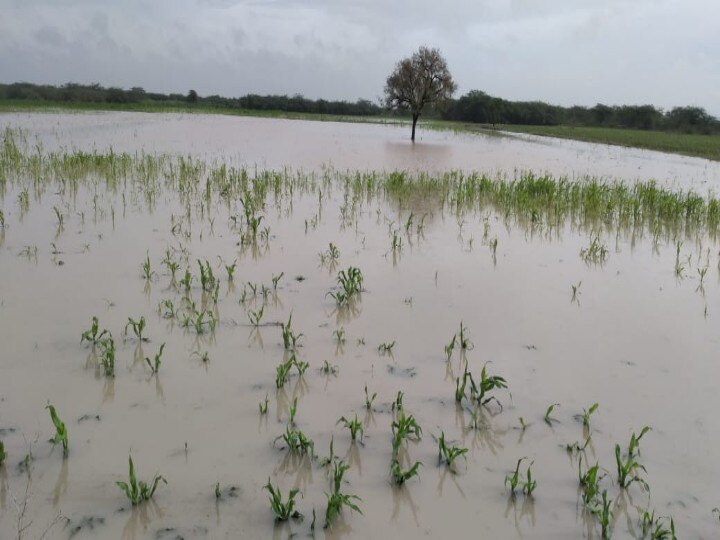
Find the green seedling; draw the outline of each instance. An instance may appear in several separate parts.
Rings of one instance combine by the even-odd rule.
[[[444,430],[438,440],[438,462],[440,465],[444,460],[448,467],[452,467],[454,461],[459,457],[467,459],[466,456],[468,449],[463,447],[454,446],[448,446],[445,439]]]
[[[338,372],[339,369],[337,365],[332,365],[327,361],[329,360],[324,360],[323,366],[321,368],[321,372],[326,375],[332,375],[336,376]]]
[[[142,336],[146,325],[146,321],[144,316],[141,316],[139,320],[135,320],[131,318],[128,318],[128,323],[126,324],[124,332],[127,336],[128,327],[131,327],[136,338],[140,341],[148,341],[148,339]]]
[[[260,326],[264,311],[264,305],[259,310],[255,311],[249,311],[248,316],[251,324],[256,328]]]
[[[155,274],[151,267],[151,261],[150,263],[149,253],[147,253],[146,258],[141,266],[143,278],[148,281],[152,279]]]
[[[169,253],[161,263],[167,268],[170,273],[171,277],[171,281],[175,281],[177,272],[179,268],[179,264],[175,261],[170,258]]]
[[[474,348],[474,344],[471,342],[467,336],[467,327],[465,327],[461,321],[460,325],[459,340],[459,346],[462,351],[472,350]],[[453,339],[453,345],[454,343],[454,337]]]
[[[193,278],[193,277],[189,269],[190,268],[186,268],[183,278],[179,281],[179,283],[185,290],[187,294],[190,290],[192,284]]]
[[[591,415],[597,411],[599,406],[598,402],[594,404],[588,408],[590,409],[583,409],[583,412],[581,416],[582,420],[584,426],[590,428],[590,419]]]
[[[197,351],[193,351],[192,355],[190,356],[196,356],[204,363],[202,364],[207,364],[210,360],[209,354],[208,351],[201,352]]]
[[[297,346],[299,339],[304,335],[301,333],[295,334],[292,329],[292,313],[291,313],[288,320],[287,324],[281,323],[282,335],[283,339],[283,343],[286,350],[295,350]]]
[[[581,465],[582,463],[582,456],[579,457],[578,464],[578,472],[579,484],[582,490],[582,498],[584,505],[594,512],[598,510],[598,497],[600,494],[600,482],[605,475],[602,473],[598,463],[587,469],[583,474]]]
[[[393,341],[389,343],[383,343],[378,346],[378,352],[381,354],[392,354],[392,350],[394,347],[397,341]]]
[[[652,540],[677,540],[673,518],[661,516],[655,517],[655,512],[649,513],[646,509],[641,518],[642,538],[648,538]]]
[[[332,463],[336,457],[334,453],[334,436],[331,436],[331,439],[329,447],[329,455],[321,459],[321,464],[322,466],[326,466]]]
[[[109,334],[109,330],[103,329],[101,332],[99,329],[99,321],[97,317],[93,315],[90,329],[82,333],[81,338],[81,343],[87,341],[93,346],[97,345],[103,338],[104,336]]]
[[[308,368],[310,364],[306,361],[300,361],[296,359],[294,361],[294,365],[297,371],[299,377],[303,376],[305,372]],[[293,352],[293,356],[294,358],[294,354]]]
[[[680,262],[680,251],[683,243],[680,241],[676,241],[676,249],[675,270],[674,268],[676,278],[680,279],[683,277],[683,273],[685,269],[684,265]]]
[[[544,417],[544,421],[549,425],[552,426],[552,422],[558,422],[558,420],[551,416],[553,411],[555,407],[559,407],[560,405],[559,403],[555,403],[550,405],[547,409]]]
[[[279,487],[274,487],[268,477],[268,482],[263,488],[269,492],[269,497],[271,508],[274,513],[276,521],[286,521],[291,518],[296,519],[302,518],[302,514],[295,509],[295,498],[300,492],[298,488],[294,489],[289,492],[287,501],[283,501],[282,493]]]
[[[154,359],[151,361],[149,357],[145,357],[145,360],[148,366],[150,367],[152,374],[158,374],[161,363],[161,358],[165,347],[165,343],[162,343],[159,348],[158,352],[154,355]]]
[[[264,402],[260,402],[258,406],[259,406],[259,411],[260,415],[264,415],[267,414],[268,410],[269,400],[267,394],[266,394]]]
[[[221,494],[220,483],[218,482],[216,482],[214,492],[216,500],[221,498]]]
[[[571,285],[572,293],[571,303],[572,302],[578,302],[578,296],[580,293],[580,287],[583,281],[579,281],[577,285]]]
[[[457,335],[458,334],[454,334],[450,342],[445,346],[444,350],[448,361],[451,359],[453,351],[456,345]]]
[[[335,299],[339,307],[348,304],[363,291],[363,277],[361,272],[358,268],[350,266],[347,270],[343,270],[338,273],[337,282],[339,287],[339,291],[332,291],[327,294]]]
[[[174,319],[178,315],[177,310],[173,303],[171,299],[164,299],[159,303],[158,307],[158,311],[163,318],[168,319]]]
[[[467,384],[468,380],[472,380],[472,376],[468,370],[467,363],[464,368],[464,371],[462,379],[459,377],[456,378],[456,383],[455,400],[457,403],[461,403],[462,399],[466,398],[466,392]]]
[[[518,417],[518,420],[520,424],[520,428],[523,432],[527,429],[528,425],[525,421],[523,417]]]
[[[165,478],[157,474],[152,479],[149,484],[144,481],[138,482],[135,475],[133,460],[131,456],[129,458],[129,483],[119,481],[115,483],[125,494],[133,506],[137,505],[152,498],[157,488],[160,481],[167,484]]]
[[[367,410],[370,410],[372,406],[373,402],[376,398],[377,397],[377,393],[373,393],[372,396],[369,396],[367,386],[366,384],[364,388],[365,394],[365,406]]]
[[[350,420],[343,416],[336,422],[336,425],[342,423],[350,432],[352,441],[355,441],[359,433],[361,441],[364,434],[364,430],[362,424],[358,419],[357,414],[356,414],[354,419]]]
[[[487,374],[486,363],[483,367],[479,384],[476,384],[472,376],[468,373],[469,379],[471,383],[471,392],[474,399],[482,405],[485,405],[494,399],[499,405],[499,402],[496,397],[492,396],[486,398],[487,393],[495,389],[507,388],[506,380],[500,376],[490,376]]]
[[[336,516],[340,514],[343,508],[346,507],[361,514],[363,513],[355,502],[361,500],[358,496],[349,494],[342,493],[341,488],[344,474],[350,467],[341,460],[334,463],[332,491],[330,494],[326,493],[327,501],[327,506],[324,525],[324,529],[330,527]]]
[[[2,466],[7,457],[7,453],[6,453],[4,444],[0,439],[0,466]]]
[[[533,493],[537,486],[537,481],[532,478],[532,471],[531,469],[534,462],[531,462],[528,466],[526,473],[526,478],[522,486],[523,492],[526,497],[531,497]]]
[[[60,210],[60,209],[55,206],[53,206],[53,210],[55,214],[57,220],[57,224],[58,228],[63,228],[64,224],[64,216]]]
[[[611,534],[610,526],[611,526],[612,515],[611,508],[612,500],[607,498],[607,490],[604,490],[602,494],[602,503],[597,513],[601,526],[601,539],[609,539]]]
[[[3,211],[0,210],[0,228],[5,228],[5,216],[3,212]]]
[[[393,412],[398,412],[403,410],[403,400],[404,394],[402,391],[398,391],[395,399],[392,404],[391,408]]]
[[[633,432],[628,446],[628,450],[623,460],[620,445],[615,444],[615,453],[619,486],[625,488],[629,487],[634,481],[638,483],[647,490],[649,489],[647,482],[639,476],[639,470],[646,471],[645,467],[638,462],[639,450],[639,443],[641,439],[651,428],[645,425],[638,436]]]
[[[301,454],[308,454],[311,458],[314,454],[314,442],[306,436],[302,431],[295,428],[291,428],[288,424],[285,433],[275,438],[275,441],[282,439],[290,452],[298,452]]]
[[[333,335],[335,339],[338,344],[341,344],[345,342],[345,332],[344,328],[341,327],[341,328],[334,330]]]
[[[277,290],[277,289],[279,282],[284,275],[284,272],[281,272],[280,274],[272,276],[272,280],[273,290]]]
[[[391,425],[393,435],[393,447],[395,451],[400,447],[403,441],[411,437],[416,440],[420,440],[422,436],[422,429],[416,421],[413,415],[406,416],[405,411],[401,408],[397,420],[394,420]]]
[[[277,366],[276,371],[276,388],[282,388],[286,381],[290,371],[294,364],[294,356],[292,356],[286,361],[282,362]]]
[[[235,259],[231,265],[224,265],[226,270],[228,281],[231,282],[234,280],[234,275],[237,265],[237,260]]]
[[[567,452],[574,453],[579,453],[584,451],[592,440],[592,435],[589,433],[587,437],[582,445],[577,440],[573,443],[567,443],[565,447]]]
[[[396,485],[401,486],[408,480],[419,475],[419,467],[423,464],[420,462],[415,462],[412,466],[407,469],[403,469],[395,453],[391,463],[390,473],[393,481]]]
[[[510,486],[511,491],[511,495],[514,495],[518,485],[521,485],[520,467],[523,461],[527,459],[527,457],[523,457],[518,460],[514,473],[505,477],[505,486]]]
[[[598,234],[592,237],[590,245],[580,250],[580,256],[586,264],[594,263],[595,264],[602,264],[606,261],[608,253],[607,246],[600,241]]]
[[[323,254],[327,259],[331,261],[335,261],[339,258],[340,254],[339,250],[336,245],[331,242],[330,241],[328,248],[328,250]]]
[[[57,414],[54,406],[49,403],[46,407],[49,411],[51,418],[51,420],[56,430],[55,436],[51,440],[54,445],[61,443],[63,448],[63,456],[67,458],[68,452],[68,433],[65,425]]]
[[[289,412],[290,414],[289,423],[292,426],[296,425],[295,424],[295,418],[297,411],[298,399],[296,396],[293,401],[293,403],[289,408]]]
[[[104,374],[109,377],[114,377],[115,373],[115,364],[116,354],[115,343],[111,335],[110,337],[104,339],[99,342],[100,350],[99,360],[104,370]]]
[[[496,253],[498,244],[498,240],[499,239],[495,238],[491,240],[490,240],[488,245],[489,245],[492,255],[494,261],[496,258]]]
[[[200,276],[201,286],[203,290],[208,292],[212,291],[215,287],[217,279],[214,274],[209,262],[207,260],[203,263],[198,258],[197,262],[200,272]]]

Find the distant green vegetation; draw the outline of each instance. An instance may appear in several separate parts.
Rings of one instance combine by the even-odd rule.
[[[720,161],[720,134],[710,135],[604,127],[514,125],[500,124],[495,125],[433,120],[425,123],[424,127],[432,129],[444,129],[459,132],[494,133],[509,132],[561,138],[588,142],[638,148],[685,155]]]
[[[630,147],[634,147],[701,157],[714,160],[720,160],[720,134],[710,135],[692,134],[656,131],[601,127],[549,126],[518,126],[504,125],[497,128],[507,131],[554,137]]]
[[[434,109],[423,113],[421,126],[427,129],[447,129],[488,133],[491,129],[640,148],[720,160],[720,121],[699,107],[678,107],[665,112],[650,105],[628,106],[560,107],[541,102],[514,102],[493,97],[479,91],[472,91],[457,99],[446,102],[442,110]],[[248,95],[237,98],[227,98],[215,95],[202,97],[192,90],[187,95],[151,93],[141,88],[121,89],[90,85],[67,84],[59,87],[26,83],[0,84],[0,112],[45,110],[161,112],[166,113],[200,113],[343,122],[364,122],[390,124],[410,122],[408,114],[389,112],[364,99],[356,102],[312,100],[300,96],[270,96]]]

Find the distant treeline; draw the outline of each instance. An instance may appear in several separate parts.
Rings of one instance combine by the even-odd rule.
[[[473,123],[527,125],[567,125],[612,127],[710,134],[720,132],[720,121],[699,107],[676,107],[666,112],[651,105],[613,106],[598,104],[593,107],[574,106],[564,107],[537,101],[529,102],[509,101],[475,90],[444,104],[440,110],[426,111],[426,116]],[[139,87],[126,89],[112,87],[106,88],[98,84],[85,85],[70,83],[60,86],[14,83],[0,85],[0,99],[31,101],[122,104],[145,103],[173,106],[181,105],[188,106],[201,105],[206,108],[233,109],[358,116],[371,116],[386,113],[383,107],[368,100],[344,101],[312,100],[302,96],[270,95],[265,96],[250,94],[235,99],[214,95],[200,97],[193,89],[186,94],[167,94],[148,92]]]
[[[540,125],[568,125],[628,128],[646,130],[656,130],[677,131],[691,133],[720,133],[720,121],[699,107],[677,107],[665,112],[650,105],[622,106],[610,106],[599,104],[589,108],[580,106],[566,107],[552,105],[542,102],[528,102],[510,101],[488,95],[480,91],[472,91],[449,104],[442,113],[443,119],[490,124]]]
[[[341,115],[376,115],[383,112],[383,108],[367,100],[359,100],[355,102],[339,101],[330,101],[322,99],[312,100],[299,95],[290,96],[280,95],[271,95],[265,96],[249,94],[238,98],[228,98],[215,95],[201,97],[193,89],[186,94],[167,94],[148,92],[138,86],[127,90],[120,88],[106,88],[97,84],[85,85],[70,83],[58,87],[50,85],[37,85],[29,83],[14,83],[12,84],[0,84],[0,99],[58,102],[76,102],[121,104],[148,103],[174,105],[200,105],[211,108],[236,109]]]

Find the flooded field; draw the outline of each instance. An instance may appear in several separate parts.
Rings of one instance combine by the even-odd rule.
[[[496,538],[645,538],[674,526],[679,538],[717,538],[720,471],[718,291],[720,204],[708,194],[719,177],[718,165],[696,159],[575,143],[423,133],[423,143],[411,147],[402,128],[241,118],[133,115],[17,115],[0,116],[0,125],[24,128],[4,131],[0,143],[0,442],[0,538],[216,538],[332,538],[473,536]],[[127,482],[130,455],[140,481],[162,476],[151,499],[134,506],[116,482]],[[267,485],[281,490],[284,504],[293,488],[300,517],[275,522]],[[328,501],[350,503],[338,515],[328,512]],[[48,404],[56,409],[59,428],[52,423]]]

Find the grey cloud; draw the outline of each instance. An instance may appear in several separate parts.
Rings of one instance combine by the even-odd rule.
[[[715,114],[720,113],[720,38],[716,29],[720,6],[713,0],[552,0],[464,0],[443,3],[429,0],[418,0],[412,4],[377,0],[155,0],[131,0],[120,3],[109,0],[0,0],[0,72],[5,83],[16,80],[56,83],[72,81],[143,87],[154,90],[183,92],[192,87],[202,94],[302,93],[310,97],[373,99],[381,93],[385,78],[397,60],[423,44],[441,47],[462,92],[475,88],[512,99],[540,99],[560,104],[651,103],[664,107],[697,103]]]

